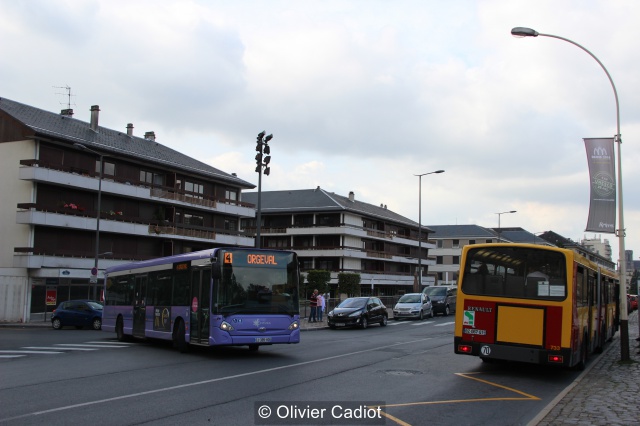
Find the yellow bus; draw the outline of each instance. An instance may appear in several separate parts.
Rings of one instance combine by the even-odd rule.
[[[570,367],[583,368],[590,354],[600,352],[607,341],[611,340],[617,330],[619,318],[619,282],[617,273],[600,266],[571,250],[540,245],[500,243],[468,245],[463,248],[459,275],[454,343],[455,353],[477,356],[486,362],[501,360]]]

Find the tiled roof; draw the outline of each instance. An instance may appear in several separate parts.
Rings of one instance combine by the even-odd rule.
[[[449,238],[459,239],[463,238],[465,239],[469,238],[473,239],[478,238],[485,238],[487,239],[496,238],[496,235],[489,229],[476,225],[429,225],[429,228],[433,230],[433,233],[429,235],[429,238],[434,239],[451,239]]]
[[[377,206],[354,199],[352,202],[348,197],[325,191],[319,187],[315,189],[273,191],[261,191],[261,211],[269,214],[286,213],[345,211],[353,212],[362,216],[369,217],[414,227],[418,227],[418,223],[396,213],[383,206]],[[258,197],[258,192],[242,192],[242,201],[257,205]],[[423,225],[425,233],[431,230]]]
[[[70,117],[43,110],[4,98],[0,98],[0,110],[4,112],[32,130],[36,136],[46,137],[71,143],[81,143],[86,146],[106,154],[111,153],[115,155],[132,157],[163,166],[178,169],[193,174],[224,181],[242,188],[253,189],[255,185],[206,164],[159,143],[155,141],[133,136],[127,136],[126,132],[122,132],[99,126],[97,132],[92,130],[89,123]]]

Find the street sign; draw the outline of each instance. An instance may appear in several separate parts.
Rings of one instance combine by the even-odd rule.
[[[97,276],[98,272],[98,271],[97,267],[92,267],[91,270],[91,275],[93,276]]]
[[[97,284],[98,280],[97,281],[97,276],[93,275],[91,276],[90,277],[90,281],[89,279],[90,284]]]

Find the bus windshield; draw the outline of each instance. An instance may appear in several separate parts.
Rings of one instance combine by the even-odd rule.
[[[272,258],[262,265],[248,264],[245,259],[233,258],[233,262],[223,263],[221,277],[218,282],[214,284],[213,307],[215,312],[225,315],[244,314],[262,314],[266,313],[295,315],[299,313],[298,288],[298,280],[295,255],[286,253],[282,255],[271,254]]]
[[[567,295],[565,256],[559,252],[526,247],[515,247],[498,246],[494,247],[482,247],[469,249],[463,267],[462,291],[466,294],[530,299],[553,300],[564,300]]]

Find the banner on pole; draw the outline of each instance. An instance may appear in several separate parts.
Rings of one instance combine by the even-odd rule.
[[[614,138],[584,138],[590,178],[590,204],[588,222],[585,230],[589,231],[605,233],[615,233],[616,219],[616,190],[614,162]]]

